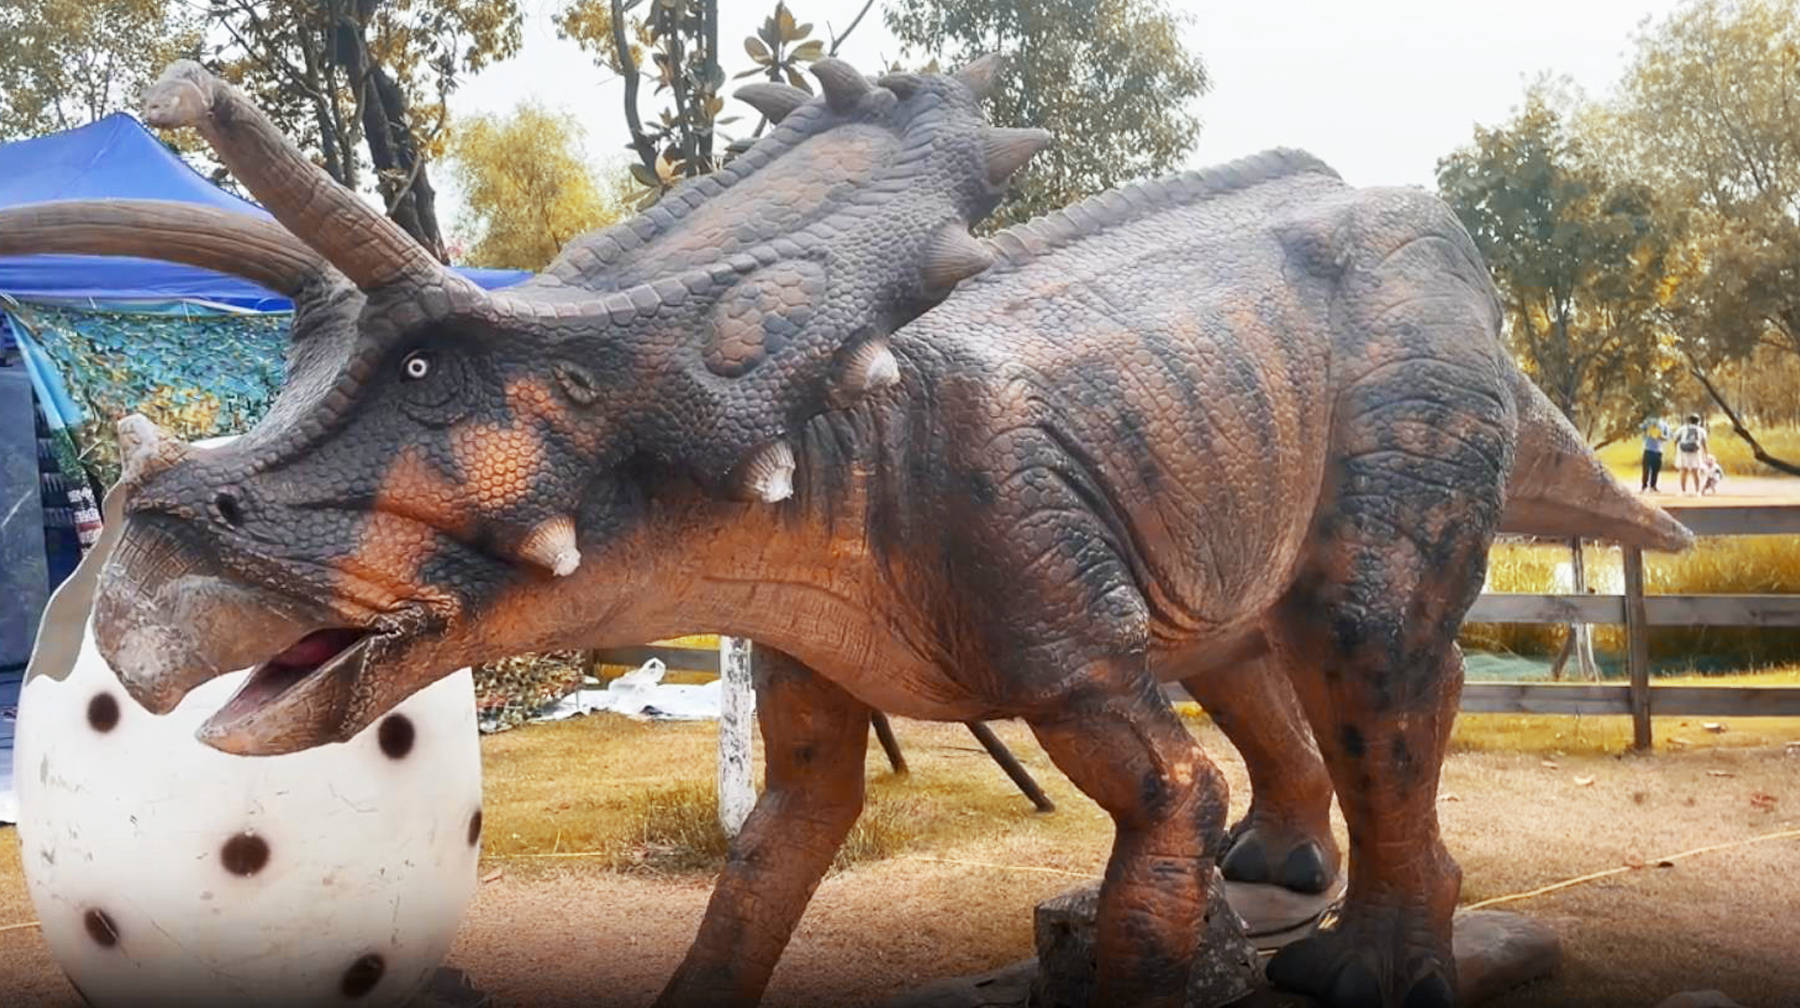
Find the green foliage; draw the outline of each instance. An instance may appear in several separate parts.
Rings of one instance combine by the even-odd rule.
[[[1683,336],[1687,348],[1704,364],[1747,357],[1759,345],[1774,345],[1800,356],[1800,0],[1698,0],[1641,33],[1614,112],[1620,155],[1688,212],[1681,222],[1692,245],[1699,274],[1682,291]]]
[[[1477,126],[1473,143],[1438,162],[1439,191],[1469,231],[1492,270],[1506,309],[1508,335],[1523,367],[1590,439],[1629,429],[1659,398],[1674,363],[1661,310],[1669,261],[1667,233],[1657,226],[1657,199],[1647,186],[1614,175],[1591,157],[1541,82],[1527,93],[1525,105],[1510,122],[1492,129]]]
[[[938,0],[893,0],[883,9],[888,27],[906,45],[908,54],[927,56],[948,67],[994,51],[1007,57],[996,89],[985,105],[990,119],[1001,126],[1039,126],[1054,133],[1058,141],[1014,177],[1008,199],[993,219],[995,227],[1017,223],[1134,179],[1166,172],[1179,166],[1194,146],[1201,125],[1189,106],[1209,85],[1202,61],[1186,50],[1179,35],[1185,20],[1158,0],[999,0],[979,4]]]
[[[467,238],[474,242],[465,259],[470,265],[541,270],[570,239],[619,220],[627,210],[627,195],[617,183],[609,187],[597,182],[581,149],[582,129],[573,116],[548,110],[536,103],[522,103],[507,116],[481,115],[457,122],[448,152],[451,170],[464,195],[469,219],[463,222]]]
[[[137,97],[169,60],[197,52],[201,37],[197,17],[184,5],[165,0],[36,0],[0,4],[0,138],[28,137],[73,128],[118,111],[133,111]]]
[[[554,19],[560,34],[594,55],[598,63],[624,78],[623,110],[638,163],[630,165],[630,177],[640,188],[635,204],[641,209],[654,203],[664,191],[683,178],[707,174],[721,165],[730,152],[716,150],[717,127],[733,124],[737,116],[721,116],[725,104],[720,92],[726,80],[718,48],[718,0],[572,0]],[[828,42],[811,37],[813,24],[798,22],[783,2],[778,2],[755,34],[742,43],[754,65],[734,77],[761,75],[812,91],[800,65],[834,53],[874,2],[867,0],[846,28]],[[656,95],[667,94],[669,103],[647,120],[639,109],[640,78],[648,78]]]

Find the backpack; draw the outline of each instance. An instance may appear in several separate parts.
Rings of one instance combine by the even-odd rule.
[[[1689,425],[1681,427],[1677,435],[1678,439],[1677,443],[1680,450],[1686,452],[1696,451],[1700,448],[1701,430],[1697,425]]]

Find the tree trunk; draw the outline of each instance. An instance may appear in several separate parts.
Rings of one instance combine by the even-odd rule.
[[[410,131],[407,102],[397,82],[371,59],[363,32],[365,23],[340,14],[336,23],[335,57],[359,93],[364,138],[379,191],[388,205],[388,215],[440,262],[448,261],[435,210],[435,192],[430,185],[423,157]]]

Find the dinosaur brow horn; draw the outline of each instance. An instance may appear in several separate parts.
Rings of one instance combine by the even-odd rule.
[[[436,259],[387,217],[367,205],[306,158],[243,93],[190,60],[173,62],[143,96],[145,120],[164,129],[192,125],[204,136],[226,166],[284,226],[316,250],[364,290],[371,291],[405,279],[424,280],[445,272]]]
[[[122,199],[65,201],[25,205],[0,210],[0,255],[58,253],[145,257],[187,264],[242,277],[287,296],[294,297],[309,281],[336,275],[331,266],[317,253],[277,223],[216,208],[168,201]]]

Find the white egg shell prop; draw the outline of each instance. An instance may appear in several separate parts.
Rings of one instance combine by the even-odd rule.
[[[120,523],[111,500],[107,536],[51,601],[21,696],[15,755],[24,872],[46,944],[83,997],[94,1005],[400,1005],[412,998],[445,956],[475,886],[480,829],[480,763],[470,673],[462,670],[413,696],[352,740],[281,757],[230,756],[199,743],[193,733],[230,695],[247,673],[233,674],[198,687],[168,716],[153,716],[130,699],[94,645],[88,621],[96,572]]]

